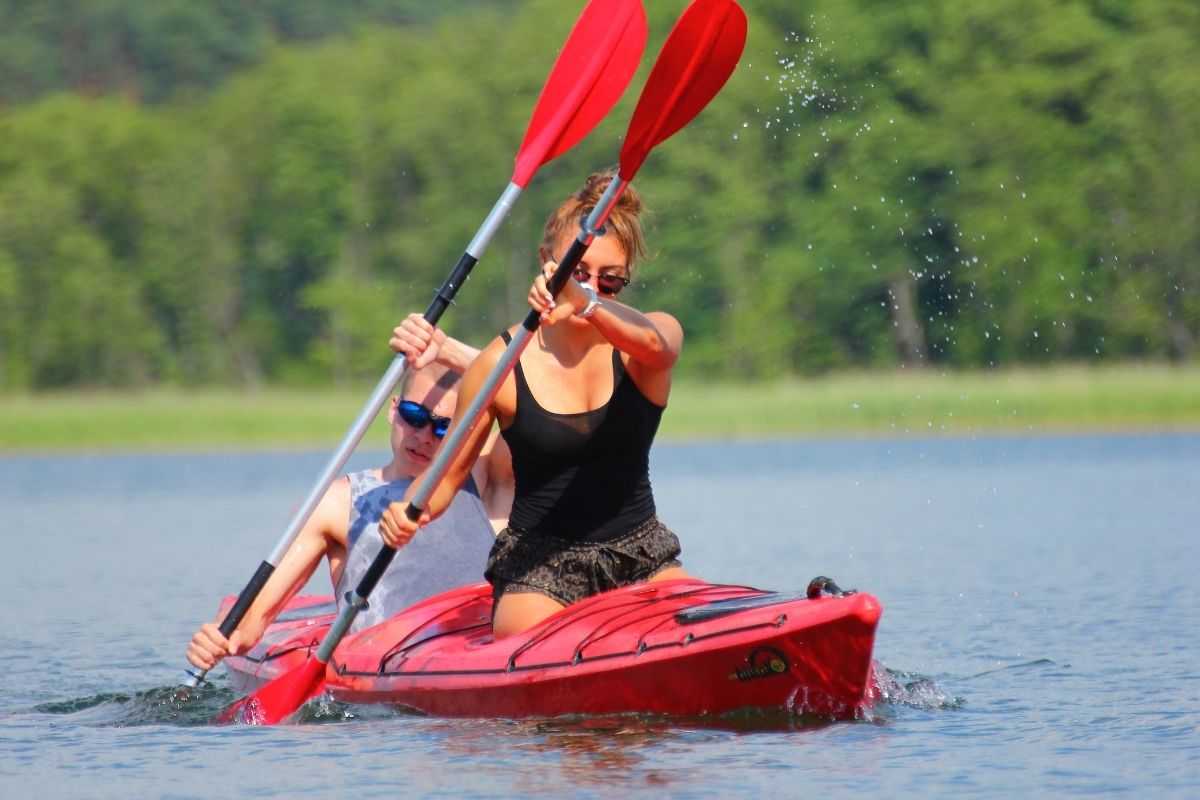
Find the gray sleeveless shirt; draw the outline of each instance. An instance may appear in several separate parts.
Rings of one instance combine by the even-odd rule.
[[[494,532],[473,478],[469,478],[442,516],[419,530],[408,545],[400,549],[368,599],[368,607],[360,611],[349,632],[356,632],[381,622],[420,600],[449,589],[482,580],[489,552],[495,541]],[[349,474],[352,496],[347,559],[336,589],[338,608],[342,607],[346,593],[355,589],[382,546],[377,524],[389,503],[402,501],[413,479],[408,478],[385,483],[370,470]]]

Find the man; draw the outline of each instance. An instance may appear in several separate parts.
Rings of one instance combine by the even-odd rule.
[[[219,621],[204,624],[192,638],[187,657],[198,668],[210,670],[226,655],[245,652],[256,644],[271,621],[311,576],[323,558],[327,559],[339,605],[347,591],[355,587],[383,544],[378,532],[379,515],[391,503],[403,498],[412,481],[429,465],[443,437],[456,404],[460,362],[469,361],[476,351],[452,339],[445,339],[437,361],[409,371],[398,394],[389,405],[392,458],[386,466],[345,476],[332,484],[232,636],[227,640],[218,630]],[[513,492],[513,479],[508,451],[502,439],[494,436],[487,450],[476,462],[470,483],[455,496],[453,518],[435,531],[431,526],[414,546],[401,549],[356,619],[352,631],[371,626],[422,599],[450,588],[481,580],[496,530],[505,526]],[[415,329],[417,324],[408,320],[404,325]]]

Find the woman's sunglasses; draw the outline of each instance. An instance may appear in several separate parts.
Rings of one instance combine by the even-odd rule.
[[[615,296],[630,283],[630,279],[620,275],[607,273],[598,275],[594,275],[581,268],[576,268],[573,272],[574,279],[581,283],[586,283],[592,278],[596,279],[599,293],[609,296]]]
[[[452,421],[449,417],[439,416],[423,405],[412,401],[404,400],[397,403],[397,410],[401,419],[407,424],[414,428],[419,430],[432,423],[434,436],[440,439],[445,436]]]

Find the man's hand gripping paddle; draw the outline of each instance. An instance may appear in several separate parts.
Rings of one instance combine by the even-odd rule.
[[[565,152],[590,132],[614,106],[637,71],[646,41],[647,23],[641,0],[591,0],[577,21],[547,79],[518,152],[512,179],[424,314],[425,319],[435,325],[480,258],[512,206],[539,167]],[[302,503],[293,514],[281,539],[251,578],[220,625],[220,633],[227,638],[231,636],[345,464],[404,375],[407,359],[397,354]],[[188,664],[185,686],[196,687],[203,681],[206,672]]]
[[[729,78],[742,52],[747,32],[745,15],[734,0],[694,0],[675,25],[655,63],[627,131],[618,172],[556,270],[548,286],[555,295],[563,287],[650,150],[685,126],[709,103]],[[223,712],[218,721],[273,724],[286,718],[325,687],[327,669],[333,653],[397,551],[385,545],[347,600],[317,652],[299,667],[260,688]],[[540,323],[540,314],[532,310],[452,432],[448,435],[405,510],[409,520],[417,520],[469,436]]]

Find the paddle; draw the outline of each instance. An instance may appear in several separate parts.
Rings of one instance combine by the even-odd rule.
[[[655,63],[632,118],[621,153],[620,168],[550,280],[551,292],[560,291],[650,150],[679,130],[701,111],[728,80],[745,45],[746,17],[734,0],[695,0],[676,23]],[[217,721],[274,724],[289,716],[324,687],[327,666],[335,650],[397,551],[385,545],[348,598],[316,653],[301,666],[267,684],[224,711]],[[462,448],[541,321],[538,312],[531,310],[479,391],[445,441],[418,486],[405,512],[410,520],[416,520]]]
[[[546,81],[517,155],[512,179],[425,312],[423,318],[435,325],[486,249],[498,227],[538,168],[569,149],[593,129],[617,102],[637,70],[644,49],[647,23],[641,0],[590,0],[578,19]],[[372,423],[404,375],[407,359],[397,354],[311,488],[309,494],[293,514],[275,548],[259,566],[220,625],[220,632],[227,638],[231,636]],[[203,680],[206,672],[188,664],[185,687],[197,687]]]

